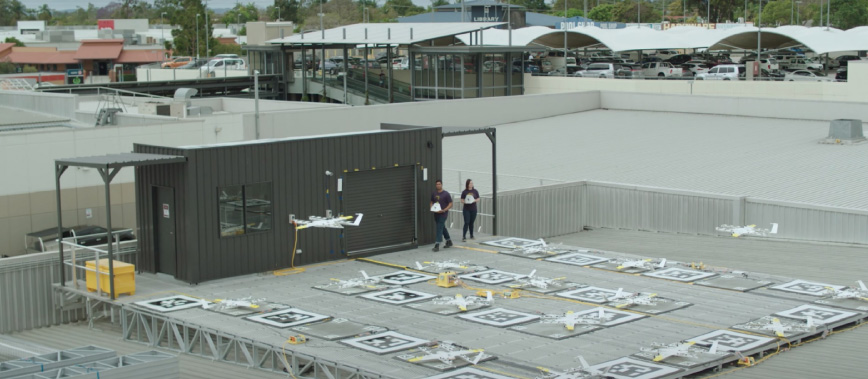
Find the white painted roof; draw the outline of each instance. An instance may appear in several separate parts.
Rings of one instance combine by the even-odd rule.
[[[493,23],[392,23],[358,24],[344,26],[325,30],[324,39],[321,31],[311,31],[303,34],[299,33],[282,39],[274,39],[266,42],[274,44],[366,44],[396,44],[403,45],[412,44],[453,35],[458,35],[502,25],[503,23],[491,22]]]
[[[645,28],[605,29],[593,26],[579,26],[566,31],[570,48],[579,48],[602,44],[614,51],[692,48],[703,48],[728,49],[733,46],[742,49],[756,48],[756,36],[758,28],[752,26],[736,27],[723,30],[692,27],[675,27],[665,31],[661,31]],[[868,27],[859,27],[843,31],[838,29],[821,27],[783,26],[775,28],[762,28],[762,35],[766,36],[766,40],[763,44],[763,48],[778,48],[803,46],[819,54],[831,52],[868,50]],[[541,27],[529,27],[512,31],[512,45],[520,45],[541,44],[553,47],[562,47],[564,31]],[[509,45],[509,31],[501,29],[488,29],[483,32],[483,41],[485,45]],[[469,43],[469,36],[458,36],[464,43]]]

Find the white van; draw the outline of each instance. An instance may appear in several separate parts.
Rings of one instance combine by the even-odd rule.
[[[732,64],[730,65],[719,65],[711,68],[711,69],[704,73],[697,74],[695,77],[696,80],[731,80],[735,81],[739,80],[739,69],[738,65]]]

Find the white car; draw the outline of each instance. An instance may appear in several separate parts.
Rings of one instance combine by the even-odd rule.
[[[200,71],[206,74],[210,74],[216,71],[229,70],[237,70],[246,69],[246,64],[242,59],[238,58],[217,58],[209,61],[207,65],[200,67]]]
[[[738,65],[730,64],[732,65],[720,65],[713,67],[705,73],[697,74],[695,77],[696,80],[739,80],[739,72]]]
[[[790,59],[786,66],[786,69],[791,70],[815,70],[819,71],[823,69],[823,64],[814,62],[801,58],[794,58]]]
[[[654,55],[662,60],[666,60],[672,57],[672,56],[679,55],[678,51],[672,50],[657,50]]]
[[[766,59],[763,59],[759,62],[761,62],[761,68],[772,72],[774,71],[778,71],[780,68],[778,63],[776,59],[774,58],[770,58]]]
[[[603,78],[614,78],[617,68],[615,64],[609,63],[593,63],[588,66],[585,70],[574,73],[576,77]]]
[[[701,74],[707,73],[710,69],[708,65],[704,62],[691,61],[682,65],[685,75],[695,76]]]
[[[787,73],[784,77],[784,81],[802,81],[825,82],[829,82],[833,81],[831,78],[823,76],[819,76],[810,71],[806,70],[797,70],[792,72]]]

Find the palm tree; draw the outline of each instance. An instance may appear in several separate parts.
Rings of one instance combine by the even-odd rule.
[[[23,20],[27,17],[29,13],[29,9],[22,3],[18,0],[13,0],[10,2],[9,9],[10,13],[14,16],[12,22],[15,23],[18,21]]]
[[[40,20],[42,20],[48,23],[50,22],[52,18],[52,14],[50,8],[46,5],[48,4],[43,4],[37,11],[39,21]]]

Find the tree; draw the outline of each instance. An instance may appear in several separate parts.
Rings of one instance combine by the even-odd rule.
[[[762,26],[775,26],[779,25],[790,24],[791,16],[791,4],[789,0],[776,0],[763,5],[762,14]]]
[[[211,23],[205,24],[205,9],[201,0],[164,0],[164,4],[172,8],[172,12],[167,12],[172,24],[177,25],[179,28],[171,30],[174,38],[175,55],[209,56],[206,50],[206,42],[205,37],[210,38],[209,42],[211,46],[216,46],[216,41],[213,37],[212,27]],[[197,49],[197,35],[199,37],[198,52]]]
[[[25,46],[23,42],[14,37],[6,37],[4,43],[14,43],[15,45],[15,47],[23,47]]]
[[[868,0],[831,0],[832,11],[830,16],[831,25],[837,28],[845,30],[858,26],[868,25]]]
[[[300,19],[299,9],[300,11],[300,4],[298,0],[274,0],[274,5],[267,8],[268,17],[273,20],[277,20],[279,19],[296,23],[298,23]]]
[[[40,20],[45,21],[47,25],[52,19],[52,13],[50,8],[49,8],[47,4],[43,4],[38,10],[37,18]]]
[[[448,0],[434,0],[433,2],[432,0],[431,8],[435,8],[441,6],[448,5],[450,4]]]
[[[392,11],[399,16],[410,16],[422,13],[426,10],[421,7],[417,6],[410,0],[386,0],[386,1],[383,7],[386,12]]]
[[[516,0],[511,2],[514,5],[524,6],[527,11],[541,13],[549,11],[549,7],[544,0]]]
[[[616,12],[618,11],[618,7],[613,4],[602,4],[593,8],[589,13],[589,18],[595,21],[602,22],[611,22],[616,20]]]
[[[245,23],[249,21],[258,21],[259,17],[259,10],[254,3],[249,3],[246,5],[241,5],[239,2],[235,7],[224,13],[221,19],[221,22],[226,24]]]

